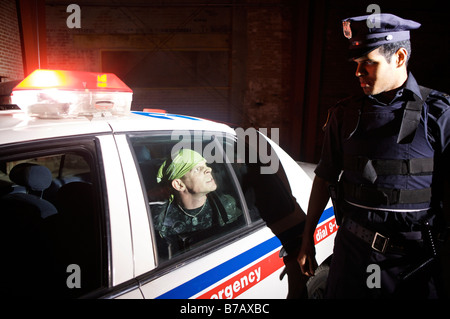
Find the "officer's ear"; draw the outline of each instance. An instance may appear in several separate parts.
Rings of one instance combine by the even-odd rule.
[[[408,55],[409,54],[406,48],[401,47],[403,48],[399,48],[395,54],[395,59],[396,65],[398,68],[407,65]]]
[[[174,189],[178,191],[182,191],[185,187],[185,186],[181,179],[175,179],[173,180],[172,180],[171,184]]]

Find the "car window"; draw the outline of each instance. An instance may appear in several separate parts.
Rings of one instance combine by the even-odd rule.
[[[168,134],[160,134],[148,136],[142,135],[129,136],[140,172],[145,193],[147,194],[160,263],[164,262],[189,251],[199,248],[234,231],[249,229],[264,222],[270,226],[294,211],[295,206],[286,184],[282,182],[284,171],[280,168],[268,173],[263,168],[268,166],[262,163],[258,148],[234,136],[217,133],[191,131]],[[218,188],[207,195],[219,204],[203,227],[199,221],[199,217],[206,213],[200,207],[195,210],[187,210],[181,205],[172,185],[161,185],[158,181],[158,172],[165,161],[181,149],[194,150],[205,158]],[[226,210],[225,218],[221,217],[220,206]]]
[[[2,215],[0,237],[0,249],[2,253],[1,274],[1,288],[10,296],[24,296],[32,298],[75,298],[105,286],[102,269],[102,255],[101,198],[92,154],[85,148],[60,147],[57,153],[40,145],[37,151],[28,147],[25,153],[12,149],[11,155],[2,153],[0,159],[0,207]]]
[[[229,165],[224,161],[222,146],[209,135],[198,134],[198,136],[192,136],[192,143],[183,141],[183,136],[164,135],[160,136],[134,136],[130,137],[131,142],[147,196],[157,244],[158,260],[162,263],[185,253],[209,244],[213,241],[247,225],[246,213]],[[205,159],[206,163],[188,170],[180,179],[186,188],[180,191],[172,186],[172,179],[168,181],[158,181],[158,172],[163,164],[169,165],[173,154],[182,149],[193,150]],[[205,194],[207,199],[202,201],[198,207],[188,207],[184,198],[195,198],[199,194]],[[191,179],[190,173],[193,177],[197,169],[201,171],[200,176],[206,176],[205,181]],[[183,192],[189,193],[186,197]]]

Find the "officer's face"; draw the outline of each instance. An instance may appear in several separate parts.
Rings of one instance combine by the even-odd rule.
[[[205,160],[197,165],[182,177],[181,179],[189,193],[194,194],[206,194],[212,191],[216,190],[217,186],[213,177],[211,173],[212,169],[206,165]]]
[[[353,60],[357,63],[357,67],[355,75],[359,78],[361,87],[366,95],[374,95],[395,89],[397,84],[397,71],[396,64],[393,62],[394,58],[392,58],[390,63],[388,63],[385,57],[379,53],[379,47],[362,57]]]

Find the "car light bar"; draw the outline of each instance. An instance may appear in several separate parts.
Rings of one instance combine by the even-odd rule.
[[[130,113],[132,98],[132,90],[114,74],[108,73],[83,72],[79,71],[48,70],[38,69],[33,72],[15,87],[12,91],[11,99],[12,103],[16,104],[24,111],[31,115],[47,118],[62,118],[82,116],[94,116],[109,113],[113,115],[122,115]]]

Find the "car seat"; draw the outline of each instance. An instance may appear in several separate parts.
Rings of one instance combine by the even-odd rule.
[[[27,163],[23,163],[15,166],[11,171],[9,176],[11,181],[26,188],[27,193],[11,193],[0,197],[1,222],[0,243],[3,259],[0,268],[0,273],[4,274],[0,280],[0,286],[3,292],[9,296],[43,296],[46,288],[50,288],[51,284],[47,279],[52,270],[52,257],[50,245],[44,227],[43,220],[58,213],[53,204],[41,198],[42,192],[51,185],[52,177],[51,172],[45,166]]]

